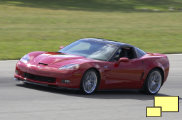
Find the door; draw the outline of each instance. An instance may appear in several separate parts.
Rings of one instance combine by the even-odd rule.
[[[108,88],[119,88],[117,89],[124,88],[138,88],[140,85],[141,78],[142,78],[144,73],[144,69],[143,60],[139,58],[138,58],[134,55],[132,55],[131,56],[131,51],[127,53],[126,52],[124,56],[123,55],[119,55],[121,56],[118,58],[125,57],[129,58],[128,59],[128,61],[122,62],[118,62],[118,60],[110,63],[107,71],[105,71],[106,80],[105,83],[107,84]],[[128,47],[127,50],[129,50]],[[130,55],[128,55],[126,54],[130,54]],[[120,53],[122,54],[124,53]]]

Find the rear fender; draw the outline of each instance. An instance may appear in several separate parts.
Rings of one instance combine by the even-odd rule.
[[[150,71],[156,68],[160,68],[163,72],[164,73],[163,80],[165,82],[168,75],[169,68],[169,64],[168,59],[165,58],[167,57],[160,57],[156,58],[150,58],[146,59],[144,63],[146,67],[145,67],[143,79],[141,81],[141,85],[142,87]]]

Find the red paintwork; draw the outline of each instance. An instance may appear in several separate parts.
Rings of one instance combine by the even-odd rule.
[[[83,75],[88,69],[93,68],[97,70],[99,72],[100,76],[100,82],[98,90],[99,89],[109,89],[132,88],[141,88],[149,72],[156,67],[161,69],[163,71],[164,75],[164,79],[163,81],[165,82],[167,78],[169,70],[169,64],[167,56],[163,55],[164,54],[152,53],[148,53],[142,57],[130,60],[127,63],[127,60],[122,61],[118,62],[109,62],[90,59],[85,58],[85,57],[73,55],[66,55],[55,52],[44,52],[38,51],[40,52],[35,52],[29,53],[30,59],[29,63],[27,64],[22,63],[24,62],[19,61],[16,65],[16,70],[19,71],[15,73],[15,78],[19,79],[24,80],[23,73],[24,72],[36,75],[56,78],[56,82],[54,83],[49,83],[37,81],[31,79],[27,79],[27,81],[44,84],[50,85],[54,85],[59,87],[74,88],[80,88],[80,85],[81,79]],[[78,70],[59,70],[60,67],[68,64],[80,64],[80,66]],[[70,84],[66,83],[62,83],[61,80],[71,80]],[[47,66],[38,64],[40,62],[45,64],[49,64]]]

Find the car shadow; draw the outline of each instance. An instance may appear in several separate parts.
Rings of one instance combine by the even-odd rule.
[[[112,90],[98,91],[94,94],[90,95],[84,95],[78,90],[72,90],[58,89],[46,87],[42,86],[26,84],[17,84],[18,87],[22,87],[36,90],[49,93],[52,94],[60,94],[68,96],[77,97],[87,98],[94,99],[129,99],[146,100],[153,100],[154,98],[154,96],[170,96],[170,95],[159,93],[156,95],[147,95],[138,91],[139,90]],[[182,98],[178,98],[181,100],[182,100]]]

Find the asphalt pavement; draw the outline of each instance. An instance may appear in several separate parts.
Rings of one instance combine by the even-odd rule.
[[[170,62],[170,72],[167,81],[163,86],[160,91],[158,95],[161,96],[179,96],[179,112],[163,112],[161,117],[151,117],[153,118],[146,117],[146,106],[153,106],[153,100],[154,96],[142,94],[135,90],[104,91],[100,91],[93,95],[84,95],[77,93],[79,92],[64,90],[60,90],[49,88],[37,86],[26,86],[13,80],[14,71],[17,60],[4,61],[0,61],[0,120],[140,120],[151,119],[178,120],[182,120],[182,54],[174,54],[172,55],[168,55]]]

